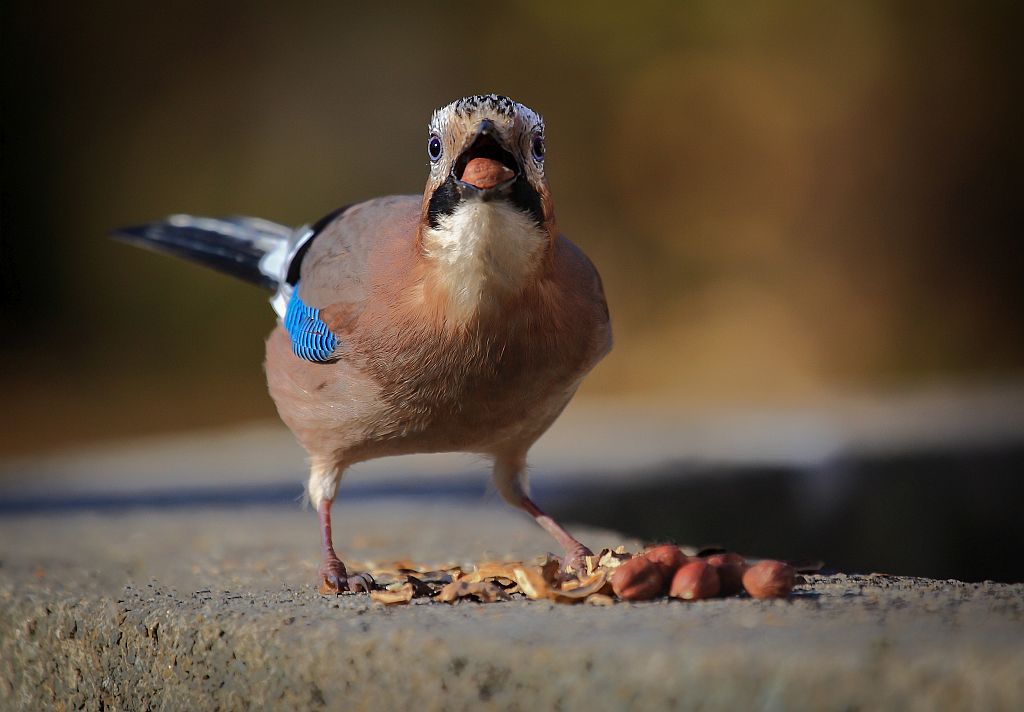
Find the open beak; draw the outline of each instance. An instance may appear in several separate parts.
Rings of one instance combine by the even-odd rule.
[[[519,166],[512,153],[505,149],[500,142],[497,129],[491,120],[485,119],[480,124],[472,142],[459,156],[453,167],[452,174],[460,194],[464,198],[477,197],[485,201],[508,193],[519,172]]]

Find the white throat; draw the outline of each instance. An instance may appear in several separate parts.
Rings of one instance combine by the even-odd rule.
[[[427,257],[435,266],[435,274],[448,293],[449,311],[455,319],[465,319],[476,313],[481,305],[520,290],[536,272],[542,257],[546,235],[531,218],[505,201],[472,201],[461,202],[452,214],[440,217],[438,227],[425,229],[423,243]]]

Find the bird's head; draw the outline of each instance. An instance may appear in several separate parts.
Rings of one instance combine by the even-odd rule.
[[[436,110],[430,122],[426,147],[430,171],[423,198],[421,220],[417,242],[423,257],[426,291],[435,295],[449,324],[463,324],[484,310],[499,310],[537,281],[558,234],[544,168],[544,123],[534,111],[506,97],[490,94],[466,97]]]
[[[462,98],[435,111],[430,122],[426,147],[430,170],[424,197],[424,220],[427,226],[436,229],[446,217],[453,215],[460,206],[470,202],[503,201],[523,214],[544,231],[550,233],[554,228],[553,208],[544,169],[545,148],[543,119],[531,109],[505,96],[486,94]]]

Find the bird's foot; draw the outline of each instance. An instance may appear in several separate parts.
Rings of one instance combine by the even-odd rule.
[[[564,561],[564,569],[575,572],[578,574],[585,574],[587,570],[586,561],[586,557],[593,556],[593,552],[588,548],[580,543],[575,546],[566,550]]]
[[[368,573],[349,575],[343,563],[335,557],[324,559],[318,570],[318,578],[319,582],[318,591],[324,595],[337,595],[347,591],[355,593],[362,592],[368,592],[374,588],[375,584],[372,578]]]

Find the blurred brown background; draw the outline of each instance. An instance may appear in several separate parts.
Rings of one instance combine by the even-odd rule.
[[[890,392],[932,384],[1012,383],[1024,376],[1021,207],[1024,156],[1017,55],[1022,15],[1017,2],[645,2],[635,3],[418,3],[397,12],[340,4],[179,2],[4,3],[0,281],[0,454],[27,453],[92,440],[274,417],[261,372],[262,340],[274,321],[264,293],[216,274],[109,241],[108,229],[179,212],[256,215],[286,223],[309,222],[339,205],[389,192],[420,192],[425,178],[425,127],[432,109],[455,98],[487,90],[511,95],[543,113],[548,126],[549,172],[562,228],[593,257],[604,277],[616,329],[617,347],[583,387],[584,396],[654,398],[692,405],[810,403],[837,393]]]

